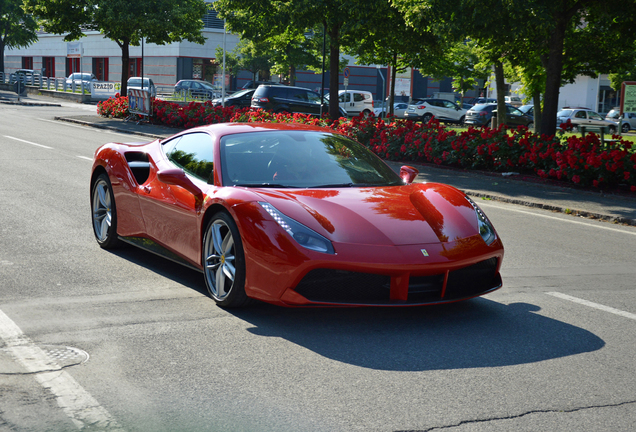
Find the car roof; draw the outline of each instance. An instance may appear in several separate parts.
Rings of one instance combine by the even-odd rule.
[[[170,139],[175,136],[195,132],[206,132],[217,136],[221,136],[242,133],[277,131],[312,131],[325,133],[343,135],[333,129],[305,124],[295,123],[279,123],[257,122],[251,123],[219,123],[188,129],[180,133],[164,139],[165,140]]]

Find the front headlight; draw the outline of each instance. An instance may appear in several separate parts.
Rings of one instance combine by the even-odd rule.
[[[328,239],[289,217],[283,214],[270,204],[266,202],[258,202],[263,208],[298,244],[308,249],[319,252],[333,254],[335,253],[332,243]]]
[[[492,244],[496,238],[494,227],[485,214],[473,200],[466,196],[466,198],[474,208],[477,216],[478,226],[478,230],[482,238],[487,245]]]

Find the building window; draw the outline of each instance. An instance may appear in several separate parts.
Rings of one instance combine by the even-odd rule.
[[[93,58],[93,73],[99,81],[108,81],[109,77],[108,78],[109,72],[109,58]]]
[[[77,73],[81,72],[80,67],[80,58],[67,58],[66,75],[66,76],[70,76],[70,74],[74,73],[78,72]]]
[[[224,27],[224,21],[218,18],[218,12],[213,9],[209,3],[209,8],[207,14],[203,18],[204,28],[223,29]]]
[[[33,69],[33,57],[22,57],[22,69]]]
[[[42,75],[45,77],[55,77],[55,57],[43,57],[42,60]]]
[[[142,68],[142,58],[130,58],[129,61],[129,77],[134,77],[141,76]]]

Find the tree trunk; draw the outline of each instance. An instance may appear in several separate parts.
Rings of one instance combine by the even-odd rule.
[[[4,50],[5,46],[3,41],[1,37],[0,40],[0,72],[4,73],[5,72],[4,63]]]
[[[290,65],[289,72],[290,85],[295,86],[296,84],[296,68],[294,65]]]
[[[339,78],[340,74],[339,51],[340,46],[339,39],[339,27],[337,26],[328,32],[330,38],[330,70],[329,93],[329,116],[334,120],[340,117],[338,92],[339,90]]]
[[[130,41],[127,39],[122,41],[117,41],[117,42],[121,49],[122,53],[122,62],[121,83],[120,96],[127,96],[127,85],[128,75],[130,67],[129,48]]]
[[[561,76],[563,65],[563,51],[566,28],[567,17],[563,16],[558,16],[550,38],[549,49],[547,60],[547,64],[544,65],[546,70],[546,82],[544,104],[544,108],[542,113],[540,133],[546,135],[554,135],[557,127],[557,118],[559,94],[561,83]]]
[[[540,125],[541,127],[541,115],[542,111],[541,106],[541,95],[540,91],[536,91],[533,95],[534,115],[534,132],[537,133],[541,130]]]
[[[497,108],[496,127],[506,123],[506,115],[505,92],[505,82],[503,64],[499,60],[494,63],[494,70],[496,83],[497,97]]]

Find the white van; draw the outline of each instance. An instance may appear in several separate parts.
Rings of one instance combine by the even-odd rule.
[[[372,93],[370,92],[358,90],[339,90],[339,105],[346,111],[348,116],[355,116],[361,113],[366,116],[374,112],[374,105]]]

